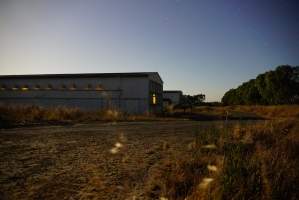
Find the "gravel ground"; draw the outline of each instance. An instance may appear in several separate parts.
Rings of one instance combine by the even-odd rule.
[[[49,126],[20,128],[0,130],[0,199],[108,199],[145,199],[144,188],[149,176],[149,171],[159,166],[160,162],[166,159],[178,159],[185,154],[189,153],[188,146],[194,142],[196,135],[207,126],[219,122],[168,121],[170,122],[131,122],[96,124],[79,124],[72,126]]]

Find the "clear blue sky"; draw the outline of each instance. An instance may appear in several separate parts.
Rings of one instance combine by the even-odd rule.
[[[187,94],[205,93],[208,101],[220,100],[225,91],[238,85],[262,72],[272,69],[281,64],[299,65],[299,2],[294,0],[158,0],[27,0],[0,0],[0,74],[74,73],[155,71],[159,72],[164,81],[164,89],[182,90]]]

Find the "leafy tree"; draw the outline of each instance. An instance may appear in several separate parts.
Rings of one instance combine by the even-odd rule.
[[[263,74],[258,75],[257,78],[244,83],[237,88],[236,89],[232,89],[225,93],[222,99],[223,104],[227,105],[246,104],[244,105],[261,104],[266,104],[270,105],[281,104],[290,104],[299,103],[299,67],[294,67],[287,65],[277,66],[276,70],[267,72]]]
[[[205,95],[203,94],[199,94],[195,95],[184,95],[181,102],[179,106],[180,107],[184,109],[184,113],[188,107],[189,109],[190,107],[191,111],[194,106],[198,106],[202,104],[205,100]]]

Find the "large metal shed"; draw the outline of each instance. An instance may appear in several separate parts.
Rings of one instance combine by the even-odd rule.
[[[113,109],[128,113],[140,114],[149,113],[158,113],[162,112],[163,102],[163,82],[160,76],[157,72],[140,72],[136,73],[100,73],[78,74],[50,74],[28,75],[4,75],[0,76],[0,105],[36,105],[44,107],[56,107],[58,106],[73,107],[90,110]]]

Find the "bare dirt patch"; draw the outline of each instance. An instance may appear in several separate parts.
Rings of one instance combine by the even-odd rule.
[[[181,121],[174,121],[170,122],[143,122],[95,124],[80,124],[73,126],[52,126],[28,128],[19,128],[0,131],[0,199],[135,199],[146,199],[144,184],[150,179],[149,172],[154,171],[166,160],[178,160],[189,154],[197,135],[208,123],[203,126],[201,122]]]

